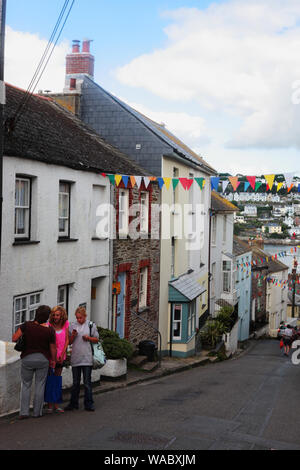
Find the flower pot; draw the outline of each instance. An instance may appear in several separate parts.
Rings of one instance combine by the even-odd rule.
[[[125,378],[126,378],[127,372],[127,359],[108,359],[104,367],[100,369],[101,379],[114,380],[119,380]]]

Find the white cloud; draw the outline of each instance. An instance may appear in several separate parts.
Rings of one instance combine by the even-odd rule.
[[[40,38],[37,34],[33,34],[19,31],[14,31],[11,27],[7,26],[6,30],[5,53],[5,81],[20,88],[27,89],[34,75],[38,65],[48,43],[48,40]],[[69,48],[69,43],[62,43],[56,47],[40,82],[37,87],[36,91],[49,89],[54,92],[63,90],[65,78],[65,58]]]
[[[191,9],[181,9],[164,14],[173,21],[165,30],[168,40],[166,46],[149,54],[142,55],[116,71],[117,77],[122,83],[130,86],[143,88],[164,99],[184,103],[188,106],[190,102],[199,103],[199,115],[204,108],[217,112],[225,112],[229,118],[236,117],[242,120],[242,126],[228,135],[228,146],[237,148],[254,147],[267,148],[300,147],[299,123],[300,119],[300,105],[292,104],[293,84],[300,76],[300,2],[296,0],[232,0],[224,4],[214,4],[205,10]]]
[[[126,98],[121,100],[125,102],[130,106],[142,114],[154,121],[160,124],[164,124],[167,129],[177,137],[192,147],[202,144],[207,144],[211,141],[208,132],[205,121],[201,116],[197,116],[191,115],[185,112],[180,112],[160,111],[152,109],[142,104],[131,102],[129,102]]]

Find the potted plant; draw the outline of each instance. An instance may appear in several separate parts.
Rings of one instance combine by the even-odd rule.
[[[99,334],[106,357],[107,361],[106,365],[102,368],[100,372],[102,377],[107,377],[111,379],[120,379],[126,377],[127,371],[127,360],[133,356],[134,348],[130,342],[125,339],[121,339],[117,333],[109,330],[108,329],[98,328]]]

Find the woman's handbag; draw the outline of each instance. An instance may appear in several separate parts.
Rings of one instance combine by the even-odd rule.
[[[24,352],[26,348],[25,330],[21,337],[17,341],[15,346],[14,349],[19,352]],[[26,322],[25,324],[25,328],[26,328]]]
[[[60,376],[56,376],[55,373],[54,369],[51,369],[47,378],[45,389],[44,400],[47,403],[54,403],[58,404],[63,402],[62,397],[62,377]]]
[[[93,357],[93,369],[100,369],[105,365],[107,361],[106,358],[101,342],[100,341],[96,344],[92,344],[91,342],[91,346]],[[91,321],[89,325],[90,329],[90,335],[92,338],[92,333],[91,335],[93,323]]]

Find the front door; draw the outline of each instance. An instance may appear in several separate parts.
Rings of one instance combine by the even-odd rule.
[[[118,296],[117,305],[116,326],[116,330],[120,337],[120,338],[124,338],[125,332],[125,311],[126,289],[126,273],[120,273],[118,279],[119,284],[120,283],[121,287],[121,291],[119,295]]]

